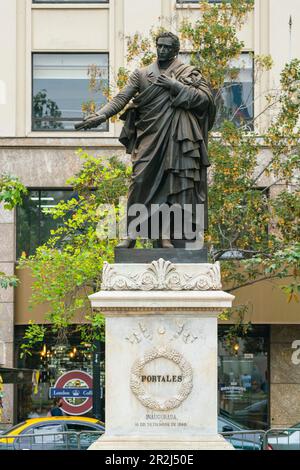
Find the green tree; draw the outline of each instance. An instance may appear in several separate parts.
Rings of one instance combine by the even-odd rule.
[[[0,203],[4,203],[3,204],[4,209],[9,210],[13,210],[16,206],[22,204],[23,198],[28,192],[26,187],[20,182],[18,178],[5,173],[1,173],[0,176]]]
[[[0,175],[0,203],[2,203],[5,210],[12,210],[18,205],[22,203],[23,197],[27,194],[27,190],[24,185],[20,182],[18,178],[11,176],[4,173]],[[18,283],[18,280],[16,276],[8,275],[0,271],[0,287],[6,289],[10,287],[16,287]]]
[[[77,192],[78,197],[59,204],[51,210],[53,217],[63,222],[58,229],[52,231],[50,239],[45,245],[38,247],[34,256],[20,259],[20,268],[27,267],[31,270],[34,280],[31,306],[41,303],[48,303],[49,309],[45,318],[52,325],[52,329],[55,334],[63,335],[72,323],[75,315],[79,316],[81,323],[78,327],[83,342],[90,342],[103,336],[103,319],[101,315],[92,311],[88,298],[89,294],[100,289],[101,285],[100,275],[104,261],[113,261],[115,241],[98,235],[102,227],[105,235],[106,226],[101,222],[105,220],[107,214],[106,205],[110,204],[118,208],[119,198],[127,193],[129,182],[130,169],[113,157],[106,164],[100,160],[80,151],[83,164],[79,173],[67,181],[67,185],[72,187]],[[23,354],[29,352],[35,340],[42,341],[45,330],[32,323],[28,327],[23,349]]]
[[[299,87],[300,79],[300,61],[296,59],[286,65],[281,75],[280,88],[266,95],[266,108],[251,120],[255,130],[257,120],[263,115],[267,124],[263,132],[256,130],[248,132],[249,123],[237,126],[232,115],[224,121],[217,135],[211,134],[209,142],[209,152],[212,165],[209,188],[209,230],[206,237],[212,260],[216,261],[230,254],[243,259],[223,263],[223,277],[230,290],[275,277],[293,278],[292,282],[283,288],[289,293],[289,299],[297,300],[300,289],[299,280],[300,233],[299,228],[300,205],[299,200],[299,132],[300,97]],[[199,68],[214,89],[216,98],[221,95],[225,78],[236,81],[239,70],[232,67],[232,60],[239,57],[245,44],[238,39],[237,33],[254,7],[254,0],[234,0],[213,5],[203,0],[199,2],[199,18],[193,21],[186,19],[179,24],[178,33],[191,51],[190,58],[192,64]],[[155,60],[155,39],[158,32],[165,28],[160,27],[150,31],[148,38],[137,33],[128,39],[128,65],[146,66]],[[273,66],[271,56],[254,56],[255,82]],[[130,73],[125,67],[119,71],[117,83],[123,87]],[[274,198],[268,198],[269,191],[279,183],[284,189]],[[264,176],[271,177],[268,186],[257,190]],[[266,161],[262,151],[265,146],[271,150],[272,158]],[[273,120],[268,123],[268,114],[272,110],[274,114]],[[259,174],[255,173],[256,168],[260,168]]]

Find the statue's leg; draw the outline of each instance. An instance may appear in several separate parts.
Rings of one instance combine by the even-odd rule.
[[[161,247],[164,248],[171,249],[169,248],[174,248],[174,246],[171,241],[171,229],[172,225],[171,218],[172,213],[169,214],[169,219],[166,221],[161,220],[160,233],[160,239]],[[169,206],[171,205],[167,203]]]
[[[132,239],[128,237],[120,242],[116,247],[117,248],[125,248],[129,249],[130,248],[134,248],[135,244],[136,244],[136,240]]]
[[[163,239],[162,238],[161,243],[162,248],[172,249],[173,248],[174,250],[174,245],[172,243],[170,239]]]

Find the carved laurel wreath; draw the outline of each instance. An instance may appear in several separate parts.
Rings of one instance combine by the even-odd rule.
[[[164,347],[152,349],[145,353],[144,356],[135,362],[131,370],[130,387],[132,391],[138,399],[145,407],[158,411],[167,411],[178,407],[189,395],[193,387],[193,374],[191,366],[180,353],[172,349]],[[143,375],[143,369],[146,364],[158,358],[165,358],[170,360],[177,364],[182,373],[182,382],[180,383],[180,387],[176,395],[166,400],[160,400],[152,398],[147,392],[141,380],[141,376]]]

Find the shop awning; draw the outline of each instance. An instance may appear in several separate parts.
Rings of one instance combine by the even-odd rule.
[[[0,374],[2,378],[4,384],[32,384],[33,382],[33,374],[35,371],[34,369],[8,368],[4,368],[0,367]]]

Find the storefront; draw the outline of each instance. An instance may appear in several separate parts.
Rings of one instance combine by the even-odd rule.
[[[253,326],[245,337],[238,337],[228,347],[228,326],[219,325],[218,383],[219,413],[249,428],[266,429],[269,424],[269,326]],[[34,350],[32,355],[20,360],[19,354],[24,334],[25,327],[19,325],[15,330],[16,344],[16,351],[18,367],[35,369],[40,372],[39,387],[34,390],[31,383],[23,383],[17,384],[17,422],[29,417],[46,416],[52,405],[56,387],[61,388],[61,383],[71,389],[89,389],[89,381],[76,376],[72,371],[81,371],[92,378],[95,374],[94,353],[92,346],[86,343],[82,344],[79,335],[74,332],[69,335],[67,339],[59,341],[49,334],[45,336],[45,341]],[[77,408],[82,415],[93,416],[93,411],[81,392],[79,397],[65,397],[66,409],[73,407]],[[100,352],[100,392],[98,396],[101,402],[101,415],[104,420],[104,353]],[[90,410],[84,413],[84,409]]]
[[[219,413],[233,420],[250,429],[266,429],[269,425],[269,332],[270,328],[267,326],[256,325],[252,327],[245,337],[230,338],[233,341],[228,341],[228,327],[220,324],[219,329],[218,385],[219,409]]]
[[[67,388],[73,390],[72,396],[64,396],[66,412],[78,415],[93,416],[93,401],[89,390],[93,388],[93,380],[96,369],[94,362],[96,353],[100,358],[100,389],[97,395],[102,407],[101,413],[103,417],[104,409],[104,363],[101,351],[96,351],[91,344],[81,342],[79,334],[74,331],[64,338],[57,339],[50,333],[46,334],[45,341],[34,349],[31,356],[20,359],[20,347],[23,341],[25,327],[19,326],[15,328],[16,351],[16,362],[19,366],[39,370],[39,385],[34,391],[31,384],[24,383],[16,385],[17,402],[16,417],[18,422],[31,417],[41,417],[46,416],[52,406],[55,395],[60,388]]]

